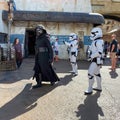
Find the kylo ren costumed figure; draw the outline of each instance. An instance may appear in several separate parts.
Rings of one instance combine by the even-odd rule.
[[[53,69],[51,64],[53,61],[53,52],[52,47],[50,43],[49,38],[47,35],[47,33],[43,26],[37,26],[36,29],[36,35],[35,50],[35,59],[34,74],[33,78],[35,78],[37,83],[37,84],[33,86],[33,88],[37,88],[42,86],[42,81],[48,82],[52,83],[50,84],[52,85],[56,84],[54,83],[60,80],[59,79],[57,75]]]

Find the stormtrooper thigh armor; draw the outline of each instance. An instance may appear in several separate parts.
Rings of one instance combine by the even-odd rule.
[[[78,73],[78,68],[76,60],[76,55],[75,54],[71,55],[73,54],[70,55],[70,60],[72,68],[73,73],[77,75]]]

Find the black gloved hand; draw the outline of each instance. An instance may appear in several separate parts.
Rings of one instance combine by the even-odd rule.
[[[86,60],[91,61],[92,61],[92,58],[90,57]]]
[[[53,60],[51,59],[49,59],[49,63],[53,63]]]
[[[65,41],[62,42],[65,44]]]

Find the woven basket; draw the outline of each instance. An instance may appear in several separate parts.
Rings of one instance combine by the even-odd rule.
[[[15,70],[16,68],[15,52],[14,49],[10,48],[10,51],[8,51],[8,48],[0,48],[0,71]],[[8,60],[8,56],[10,57],[10,60]],[[10,56],[9,56],[10,55]]]
[[[0,61],[0,71],[15,70],[16,68],[16,64],[15,60],[11,60],[9,61]]]

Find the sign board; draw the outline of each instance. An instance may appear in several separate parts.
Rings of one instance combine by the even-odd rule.
[[[69,35],[51,35],[50,40],[53,42],[55,42],[56,38],[58,39],[58,43],[59,45],[63,45],[64,44],[63,41],[67,41],[68,43],[69,39]]]
[[[10,43],[13,43],[15,38],[18,38],[21,44],[25,43],[24,42],[24,39],[25,35],[23,34],[11,34],[10,37]]]
[[[84,45],[91,45],[92,41],[90,38],[90,36],[84,36]]]

